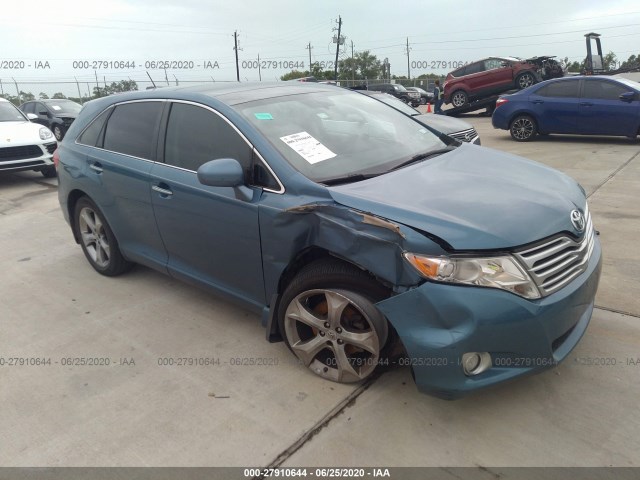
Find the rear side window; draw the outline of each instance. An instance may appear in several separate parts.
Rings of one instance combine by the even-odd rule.
[[[196,171],[203,164],[211,160],[222,158],[233,158],[240,162],[248,178],[251,167],[251,159],[252,149],[247,143],[223,118],[209,110],[198,106],[188,104],[174,103],[171,108],[167,128],[164,155],[165,163],[189,170]]]
[[[468,75],[478,73],[484,70],[484,62],[476,62],[466,66],[465,76],[466,75]]]
[[[105,123],[109,115],[112,111],[112,109],[108,109],[99,115],[84,131],[78,138],[77,142],[84,145],[91,146],[97,146],[99,137]]]
[[[601,80],[586,80],[584,86],[584,92],[583,96],[586,98],[609,100],[618,100],[621,94],[631,90],[615,83]]]
[[[541,88],[535,92],[537,95],[547,97],[553,97],[578,98],[578,81],[561,81],[552,83]]]
[[[103,149],[145,159],[153,160],[155,155],[156,136],[158,131],[158,125],[163,106],[163,102],[135,102],[116,106],[107,123],[104,138]]]

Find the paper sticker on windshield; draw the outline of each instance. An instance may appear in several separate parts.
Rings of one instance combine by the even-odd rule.
[[[61,107],[56,105],[52,105],[51,107],[55,110],[61,110]]]
[[[312,164],[332,158],[333,158],[337,155],[331,151],[311,135],[304,131],[302,132],[282,137],[279,138],[288,145],[300,155],[308,162]]]
[[[256,113],[254,114],[257,120],[273,120],[273,116],[269,113]]]

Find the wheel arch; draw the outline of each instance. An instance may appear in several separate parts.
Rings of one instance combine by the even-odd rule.
[[[69,221],[75,241],[79,244],[80,240],[75,223],[75,211],[76,205],[79,199],[85,196],[93,201],[90,196],[83,191],[79,189],[74,189],[70,191],[67,197],[67,205],[66,205]]]

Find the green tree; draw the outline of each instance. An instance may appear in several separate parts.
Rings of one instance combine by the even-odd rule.
[[[377,79],[382,77],[383,71],[382,62],[368,50],[355,53],[354,56],[340,61],[338,65],[339,69],[339,79],[349,79],[353,78],[361,80],[364,79]]]
[[[633,55],[629,56],[629,58],[620,65],[620,68],[640,68],[640,53],[637,55]]]
[[[285,74],[279,78],[283,81],[291,80],[310,76],[310,72],[306,71],[292,70],[292,71]]]
[[[58,92],[54,94],[52,98],[55,99],[63,99],[68,98],[65,95],[60,92]]]
[[[614,52],[610,51],[605,55],[603,57],[603,66],[604,70],[614,70],[618,68],[617,66],[618,62],[617,61],[617,57]]]
[[[35,99],[35,96],[30,92],[28,92],[20,91],[19,95],[22,102],[24,102],[31,101]]]
[[[39,95],[39,99],[43,100],[45,99],[49,99],[49,97],[46,93],[42,92],[40,92]]]

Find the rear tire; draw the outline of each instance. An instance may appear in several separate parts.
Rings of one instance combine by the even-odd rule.
[[[534,119],[528,115],[520,115],[512,120],[510,127],[510,132],[513,139],[520,142],[524,142],[532,140],[537,133],[537,125]]]
[[[106,276],[117,276],[131,269],[133,265],[122,256],[116,239],[103,214],[91,199],[85,196],[77,200],[74,211],[74,229],[83,251],[88,261],[97,272]]]
[[[340,383],[351,383],[361,381],[371,376],[381,362],[381,354],[389,337],[390,328],[384,315],[373,304],[389,296],[389,291],[365,272],[337,259],[314,261],[302,269],[287,286],[279,302],[277,315],[280,332],[290,350],[297,356],[300,362],[320,377]]]

